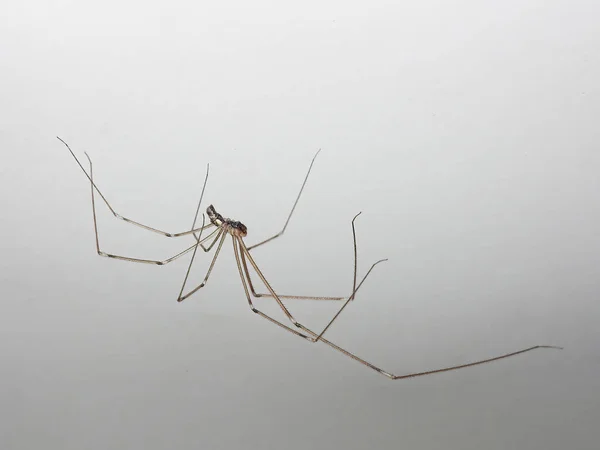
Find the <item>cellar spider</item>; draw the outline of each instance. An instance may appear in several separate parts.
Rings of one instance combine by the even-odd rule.
[[[464,364],[419,372],[397,375],[387,372],[339,346],[323,337],[326,332],[346,307],[355,297],[357,292],[374,268],[386,259],[379,260],[371,266],[357,286],[357,251],[355,221],[360,212],[351,221],[354,249],[354,269],[353,288],[349,297],[321,297],[277,294],[268,281],[251,254],[251,250],[272,241],[284,233],[300,198],[315,160],[319,152],[313,157],[303,183],[282,230],[271,237],[248,247],[244,240],[247,234],[247,227],[241,222],[223,217],[211,204],[205,212],[211,223],[205,224],[205,215],[202,213],[202,226],[194,229],[208,178],[208,168],[193,224],[191,230],[175,233],[166,232],[143,224],[125,217],[117,213],[93,181],[93,167],[90,157],[85,153],[89,163],[89,174],[85,169],[67,143],[62,138],[57,137],[67,148],[79,166],[91,183],[91,197],[96,245],[97,252],[101,256],[133,262],[160,265],[165,265],[193,250],[192,256],[177,301],[181,302],[206,285],[213,268],[226,238],[231,237],[237,268],[250,309],[255,313],[283,329],[312,343],[321,342],[392,380],[411,378],[455,370],[487,363],[542,348],[561,349],[561,347],[546,345],[537,345],[497,356]],[[96,216],[95,192],[98,193],[114,217],[152,232],[168,237],[179,237],[192,235],[195,240],[194,244],[173,256],[164,260],[152,260],[135,258],[107,253],[100,249]],[[298,321],[283,303],[283,299],[344,300],[337,312],[325,327],[320,331],[313,331]],[[216,246],[215,252],[203,281],[187,293],[183,293],[198,247],[208,253]],[[252,301],[252,297],[269,297],[274,299],[292,326],[286,324],[268,315],[257,308]],[[269,293],[257,293],[251,278],[248,262]],[[210,228],[214,228],[210,234],[203,238],[202,233]],[[207,246],[203,244],[212,239]]]

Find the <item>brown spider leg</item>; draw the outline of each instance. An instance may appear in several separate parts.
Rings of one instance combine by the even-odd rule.
[[[465,368],[487,363],[506,358],[530,351],[537,349],[555,349],[562,350],[564,347],[545,345],[538,345],[506,354],[487,359],[450,367],[415,373],[402,375],[394,375],[383,372],[385,375],[394,380],[399,379],[411,378],[444,372]]]
[[[199,201],[197,205],[197,207],[194,218],[191,228],[193,230],[197,221],[197,220],[201,205],[208,179],[210,167],[210,164],[207,164],[207,166],[205,178]],[[197,242],[198,241],[199,241],[200,236],[196,235],[195,231],[193,235]]]
[[[349,357],[366,366],[391,379],[398,379],[411,378],[464,368],[482,364],[513,356],[533,350],[541,348],[560,349],[563,348],[555,346],[539,345],[494,357],[465,364],[427,371],[398,375],[391,374],[348,351],[338,346],[332,342],[321,337],[311,330],[296,321],[283,304],[260,270],[247,250],[241,238],[237,238],[241,251],[245,252],[247,257],[264,284],[278,302],[292,323],[310,335],[306,336],[299,333],[295,333],[312,342],[320,341]],[[291,331],[296,331],[277,322],[273,319],[270,320]]]
[[[219,243],[214,256],[211,262],[206,275],[202,283],[184,295],[182,295],[193,261],[195,255],[195,251],[190,261],[184,282],[177,301],[180,302],[184,300],[205,286],[214,266],[224,242],[225,238],[227,237],[227,233],[223,230],[221,230],[221,233],[217,235],[217,236],[213,242],[209,247],[209,250],[218,239],[220,235],[221,237]]]
[[[267,243],[283,235],[288,225],[303,191],[315,160],[321,149],[319,149],[314,156],[311,162],[308,170],[300,190],[298,194],[291,210],[283,227],[279,232],[267,239],[248,247],[248,251]]]
[[[93,220],[95,236],[96,247],[98,255],[114,259],[138,263],[141,263],[157,265],[165,265],[175,260],[194,249],[197,247],[198,243],[193,245],[173,256],[164,260],[153,260],[136,258],[113,254],[102,251],[99,244],[99,237],[95,204],[95,197],[93,181],[93,167],[92,162],[87,153],[85,154],[89,161],[91,188],[91,198],[93,214]],[[213,225],[210,224],[202,228],[207,228]]]
[[[313,332],[302,326],[296,322],[295,324],[312,335],[312,336],[308,336],[269,316],[256,308],[252,303],[240,261],[239,252],[244,252],[246,251],[239,239],[233,238],[234,252],[240,276],[248,302],[252,311],[287,331],[288,331],[310,342],[316,342],[313,336],[318,336]],[[391,375],[368,362],[356,356],[327,340],[321,338],[320,340],[335,349],[386,376],[391,377]],[[276,299],[277,300],[277,295],[273,292],[268,283],[265,283]],[[240,248],[238,253],[238,244]],[[236,246],[236,240],[238,241]]]
[[[310,340],[310,337],[301,333],[297,331],[277,320],[271,317],[259,310],[253,305],[244,274],[240,260],[240,251],[238,251],[238,245],[237,241],[235,237],[232,238],[233,243],[234,253],[240,277],[249,305],[252,311],[257,314],[282,328],[304,339]],[[247,274],[247,268],[246,271]]]
[[[323,335],[351,300],[355,297],[356,293],[360,288],[376,265],[387,260],[388,259],[382,259],[373,264],[364,276],[358,286],[350,295],[342,306],[327,325],[322,332],[318,335],[297,322],[293,322],[294,318],[290,319],[295,325],[313,335],[313,337],[308,338],[311,342],[316,342],[321,339]],[[253,267],[261,279],[273,294],[264,294],[265,297],[282,298],[299,298],[295,296],[284,296],[274,293],[267,283],[265,281],[264,276],[254,263]],[[241,264],[245,273],[248,283],[252,286],[249,269],[247,265],[244,253],[243,243],[240,243],[241,253]],[[302,298],[312,299],[311,298],[321,299],[324,297],[299,297]],[[238,240],[243,242],[241,238]]]
[[[244,252],[242,252],[240,256],[241,256],[242,266],[243,267],[250,290],[253,296],[257,298],[268,297],[273,297],[273,294],[258,293],[256,292],[250,276],[245,257]],[[346,297],[337,297],[315,296],[284,295],[279,295],[279,298],[285,299],[318,300],[344,300]]]
[[[262,273],[258,268],[253,258],[248,251],[242,238],[238,237],[234,237],[234,245],[236,240],[240,248],[240,252],[245,252],[251,264],[255,270],[259,277],[265,285],[272,296],[276,301],[283,312],[290,321],[295,325],[300,328],[301,326],[292,315],[285,306],[279,297],[268,283]]]
[[[202,230],[201,228],[175,233],[170,233],[145,225],[123,216],[119,214],[115,211],[84,168],[79,160],[66,142],[57,136],[57,137],[67,148],[79,166],[86,176],[91,182],[93,187],[100,196],[114,217],[118,219],[139,227],[162,235],[168,237],[178,237],[193,234]]]
[[[357,245],[355,227],[354,223],[356,219],[361,213],[359,212],[352,220],[353,241],[354,253],[354,277],[353,290],[351,294],[335,315],[319,334],[313,339],[309,339],[315,342],[320,340],[325,333],[346,307],[350,301],[354,299],[357,292],[376,265],[387,260],[388,259],[383,259],[376,262],[372,265],[357,287],[356,284],[357,258]],[[274,297],[270,294],[257,294],[254,289],[251,279],[249,270],[246,261],[244,251],[241,251],[241,260],[248,284],[252,293],[255,297]],[[285,298],[318,299],[333,299],[329,297],[304,297],[277,295],[281,298]]]
[[[344,303],[335,315],[314,340],[316,342],[322,339],[322,337],[328,329],[337,318],[342,312],[349,302],[353,300],[357,291],[362,285],[368,276],[375,267],[378,264],[382,262],[387,261],[387,259],[383,259],[374,263],[367,272],[360,283],[355,289],[348,299]]]
[[[233,237],[237,240],[240,247],[240,251],[245,254],[259,277],[271,295],[277,302],[280,307],[289,320],[295,325],[311,334],[312,334],[315,339],[318,335],[301,324],[297,321],[285,306],[281,300],[281,297],[277,294],[275,292],[268,282],[249,252],[242,238],[240,237]],[[363,284],[362,283],[367,277],[371,270],[370,270],[361,282],[359,286]],[[246,264],[245,266],[246,272],[249,272]],[[357,292],[353,292],[350,297],[351,298]],[[377,264],[376,262],[373,267]]]
[[[357,249],[355,227],[354,223],[356,219],[361,213],[360,211],[352,220],[352,226],[354,250],[354,265],[353,288],[351,298],[353,301],[356,290],[357,264]],[[273,297],[273,294],[258,293],[255,291],[246,262],[244,252],[241,252],[242,265],[244,269],[249,287],[252,294],[255,298],[268,297]],[[337,297],[315,296],[280,295],[278,297],[288,299],[329,300],[345,300],[347,297]],[[344,305],[342,309],[346,306]]]
[[[353,287],[352,294],[349,300],[354,300],[356,290],[357,290],[356,286],[357,276],[357,245],[356,240],[355,221],[362,212],[355,215],[351,222],[353,237],[354,259],[354,268]],[[342,309],[346,306],[344,305]]]
[[[208,247],[203,247],[205,246],[201,245],[202,249],[206,252],[210,252],[218,240],[225,232],[222,228],[217,228],[217,232],[218,230],[219,232],[215,237],[211,243]]]
[[[208,236],[199,241],[200,247],[202,248],[204,252],[209,252],[212,248],[214,245],[216,241],[222,232],[222,228],[218,227],[216,229],[211,232]],[[216,235],[214,234],[218,234],[218,235],[208,247],[206,247],[202,244],[206,241]]]
[[[182,285],[180,292],[178,296],[178,301],[182,301],[182,295],[190,273],[196,254],[198,248],[198,244],[192,254]],[[210,243],[209,250],[213,246],[217,239],[220,237],[223,230],[220,228],[215,229],[210,235],[198,242],[199,243],[211,238],[217,230],[219,232],[211,244]],[[205,220],[205,215],[202,214],[203,225]],[[207,251],[201,243],[200,245],[205,251]],[[200,232],[200,237],[202,232]]]

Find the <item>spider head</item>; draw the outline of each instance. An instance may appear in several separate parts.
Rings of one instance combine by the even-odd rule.
[[[238,221],[229,221],[228,223],[233,230],[234,230],[234,234],[243,237],[247,236],[247,227],[242,223]]]

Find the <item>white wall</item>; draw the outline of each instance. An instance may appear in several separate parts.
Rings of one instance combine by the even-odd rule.
[[[0,442],[5,449],[164,449],[168,448],[327,449],[596,449],[600,433],[599,293],[600,289],[599,151],[600,5],[594,1],[339,2],[140,2],[123,0],[99,2],[7,1],[0,6],[0,193],[2,201],[0,328]],[[189,228],[208,162],[212,165],[205,203],[249,226],[248,244],[272,235],[283,223],[315,150],[323,148],[286,235],[254,253],[259,264],[278,292],[323,295],[349,294],[352,266],[351,217],[363,210],[357,222],[360,276],[374,260],[387,256],[328,335],[335,342],[396,374],[467,362],[538,344],[563,345],[564,351],[541,350],[479,367],[406,381],[391,381],[322,345],[310,345],[250,313],[228,241],[206,288],[180,305],[175,301],[188,259],[161,268],[109,260],[95,255],[88,182],[56,135],[66,140],[81,158],[85,150],[93,157],[96,181],[119,213],[159,228],[177,232]],[[164,259],[192,242],[159,237],[117,221],[100,208],[101,245],[108,252]],[[287,302],[300,320],[318,329],[335,312],[335,303]],[[203,253],[192,278],[199,283],[211,258]],[[279,313],[269,300],[256,301],[269,312]]]

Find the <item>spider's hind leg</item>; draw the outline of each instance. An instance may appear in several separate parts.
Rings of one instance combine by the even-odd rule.
[[[114,217],[118,219],[147,230],[168,237],[179,237],[197,233],[201,231],[203,227],[187,231],[172,233],[157,229],[128,218],[116,212],[98,187],[94,182],[91,175],[91,160],[86,152],[86,155],[90,164],[90,174],[88,174],[79,160],[68,144],[58,136],[56,137],[65,145],[80,168],[91,183],[92,187],[100,196]],[[204,193],[204,188],[203,186],[202,194]],[[205,178],[204,187],[206,184],[206,180]],[[207,227],[212,226],[210,223]],[[207,170],[207,178],[208,176],[208,168]],[[201,197],[200,202],[202,199],[202,195]]]

